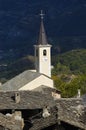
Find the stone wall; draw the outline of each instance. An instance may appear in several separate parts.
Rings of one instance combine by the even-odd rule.
[[[79,128],[84,129],[86,130],[86,107],[82,99],[80,98],[63,98],[57,99],[53,97],[52,96],[52,90],[50,89],[46,89],[46,91],[44,90],[41,92],[22,91],[21,91],[17,93],[15,92],[0,92],[0,112],[5,111],[9,111],[7,110],[13,111],[11,110],[17,111],[21,111],[21,112],[25,110],[34,110],[41,109],[41,110],[45,107],[54,108],[55,106],[55,109],[51,109],[50,112],[50,116],[46,118],[40,117],[40,119],[35,118],[35,120],[31,120],[34,122],[30,125],[32,125],[31,130],[37,130],[50,126],[54,124],[57,124],[57,122],[62,121],[71,125],[75,126]],[[22,115],[18,112],[14,114],[14,119],[12,116],[12,118],[8,116],[1,114],[0,115],[0,126],[4,126],[9,130],[20,130],[24,127],[22,125],[24,125],[22,121],[17,121],[20,120],[20,117],[16,115]],[[15,99],[15,95],[17,96],[16,101]],[[21,126],[23,127],[21,129],[20,125]],[[19,120],[14,120],[17,119]],[[17,99],[18,97],[18,101]],[[34,117],[34,114],[33,115]]]
[[[8,130],[22,130],[23,126],[22,127],[23,122],[22,118],[21,120],[18,118],[19,117],[14,114],[12,115],[8,113],[9,114],[4,115],[0,113],[0,127],[1,129],[0,130],[4,130],[2,129],[4,128]]]
[[[72,98],[67,99],[63,98],[65,99],[60,99],[56,101],[57,106],[58,110],[58,120],[65,122],[80,128],[85,129],[86,129],[86,109],[84,108],[86,108],[84,104],[83,103],[82,99],[78,98],[74,98],[70,99]]]

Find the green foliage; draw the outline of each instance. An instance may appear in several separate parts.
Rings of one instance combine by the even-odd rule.
[[[62,98],[63,97],[67,97],[65,98],[77,96],[78,89],[82,90],[81,91],[81,95],[82,94],[86,93],[86,75],[76,75],[78,76],[70,75],[62,75],[64,74],[57,76],[52,76],[52,77],[54,81],[54,83],[56,88],[61,91]]]
[[[81,89],[81,93],[83,94],[86,93],[86,49],[81,49],[83,50],[75,50],[61,54],[52,57],[52,62],[54,66],[54,69],[52,71],[52,77],[54,81],[55,85],[56,88],[61,91],[62,95],[62,97],[73,97],[77,95],[78,88],[79,89]],[[25,57],[20,59],[11,59],[7,58],[7,60],[1,62],[1,64],[7,64],[7,66],[0,68],[0,81],[3,83],[12,78],[18,74],[24,71],[25,70],[29,69],[33,69],[34,67],[34,57],[30,56]]]
[[[57,71],[57,66],[59,62],[60,64],[60,68],[62,68],[64,67],[62,66],[67,66],[65,67],[69,69],[67,70],[71,70],[69,71],[75,74],[86,74],[86,49],[82,49],[80,50],[73,50],[69,52],[67,52],[63,54],[56,56],[55,55],[52,59],[52,61],[55,67],[55,70],[53,71]],[[63,69],[62,69],[62,73],[63,73]]]
[[[73,97],[77,95],[78,88],[79,89],[81,89],[81,92],[82,94],[86,93],[86,49],[82,49],[80,50],[73,50],[69,52],[67,52],[63,54],[56,56],[51,59],[53,59],[54,69],[52,71],[52,77],[55,83],[55,87],[61,91],[62,93],[62,97]]]
[[[65,65],[64,65],[59,62],[52,71],[52,75],[63,74],[61,73],[66,74],[71,73],[69,67]]]

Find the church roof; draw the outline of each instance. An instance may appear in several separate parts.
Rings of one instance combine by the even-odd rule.
[[[41,12],[40,16],[41,14],[41,21],[40,30],[39,34],[38,45],[47,45],[48,43],[45,30],[43,20],[43,15],[45,15]]]
[[[48,92],[50,90],[54,90],[54,88],[50,88],[49,86],[42,85],[38,87],[33,90],[35,92],[43,92],[44,94],[44,91],[48,89]]]
[[[1,87],[0,85],[0,90],[5,91],[13,91],[17,90],[26,84],[30,82],[40,76],[41,74],[37,72],[33,72],[29,70],[28,70],[26,71],[25,71],[17,76],[13,78],[7,82],[2,85]]]

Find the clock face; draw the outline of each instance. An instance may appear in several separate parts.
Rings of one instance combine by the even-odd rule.
[[[44,57],[43,60],[46,61],[49,59],[46,57]]]

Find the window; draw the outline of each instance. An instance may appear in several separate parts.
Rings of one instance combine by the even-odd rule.
[[[43,56],[46,56],[47,55],[47,51],[45,50],[43,50]]]

